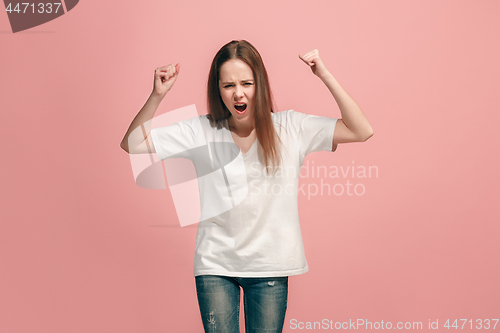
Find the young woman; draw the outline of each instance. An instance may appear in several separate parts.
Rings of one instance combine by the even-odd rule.
[[[282,332],[287,305],[288,277],[308,272],[308,266],[305,257],[298,215],[297,192],[300,169],[307,154],[316,151],[335,151],[338,143],[363,142],[373,135],[372,127],[359,107],[324,66],[317,49],[298,56],[326,85],[339,106],[342,115],[341,119],[309,115],[291,110],[279,112],[274,111],[267,73],[259,53],[249,42],[242,40],[229,42],[219,50],[212,62],[208,80],[208,114],[165,127],[150,129],[149,124],[158,106],[178,77],[180,64],[156,68],[153,92],[130,126],[121,144],[122,148],[130,153],[156,152],[160,159],[178,156],[179,151],[196,151],[196,171],[201,170],[200,159],[205,161],[211,171],[223,170],[225,184],[233,204],[231,208],[210,216],[199,223],[195,247],[194,272],[199,306],[205,332],[239,332],[240,287],[243,293],[246,332]],[[221,163],[220,156],[227,156],[227,143],[236,148],[230,158]],[[234,205],[234,201],[244,187],[246,196]],[[200,142],[206,142],[206,153],[200,153]],[[203,193],[201,200],[213,200]],[[241,164],[231,163],[237,156]],[[132,131],[142,125],[143,131]],[[202,184],[205,189],[210,184]]]

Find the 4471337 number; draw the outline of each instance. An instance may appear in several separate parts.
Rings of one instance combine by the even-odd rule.
[[[475,329],[495,329],[499,319],[476,319],[474,322],[473,319],[455,319],[450,325],[450,319],[448,319],[443,326],[444,327],[450,329],[450,328],[461,329],[468,329],[466,328]]]
[[[48,14],[53,13],[57,13],[61,6],[61,3],[17,3],[13,9],[12,7],[12,3],[9,3],[5,10],[9,13],[17,13],[21,14],[25,13],[40,14],[46,13]]]

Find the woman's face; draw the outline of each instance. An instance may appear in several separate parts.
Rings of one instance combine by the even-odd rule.
[[[255,82],[251,68],[244,62],[238,59],[230,59],[221,66],[219,74],[219,89],[221,97],[227,109],[231,112],[234,123],[236,126],[244,124],[254,124],[254,106]]]

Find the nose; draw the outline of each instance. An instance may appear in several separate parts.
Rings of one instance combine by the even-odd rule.
[[[243,90],[241,86],[240,85],[236,85],[235,93],[234,94],[235,100],[238,100],[242,98],[243,96]]]

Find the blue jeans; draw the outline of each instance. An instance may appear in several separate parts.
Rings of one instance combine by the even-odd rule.
[[[205,333],[240,333],[239,324],[240,286],[243,290],[243,295],[246,333],[282,333],[287,306],[288,284],[288,277],[245,278],[208,275],[195,276],[198,301]]]

